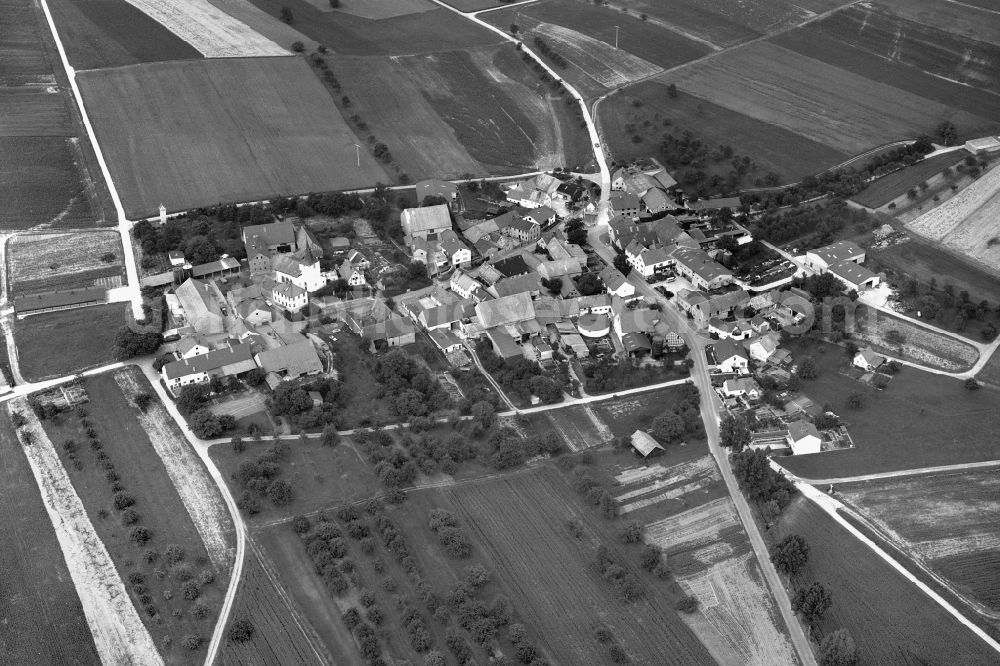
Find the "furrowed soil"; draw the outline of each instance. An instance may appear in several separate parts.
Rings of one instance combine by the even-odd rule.
[[[798,496],[782,513],[775,537],[780,539],[789,534],[800,534],[810,544],[810,557],[800,578],[805,581],[820,581],[832,594],[833,604],[822,620],[820,629],[825,633],[841,628],[848,630],[858,647],[862,663],[880,664],[899,663],[938,663],[991,664],[996,662],[995,652],[866,546],[853,537],[808,499]]]
[[[0,508],[0,528],[6,536],[6,544],[0,551],[0,569],[3,573],[5,594],[0,595],[0,617],[4,617],[4,629],[0,634],[0,651],[11,664],[44,663],[71,663],[88,665],[101,663],[77,593],[20,443],[5,413],[0,420],[0,493],[5,499]]]

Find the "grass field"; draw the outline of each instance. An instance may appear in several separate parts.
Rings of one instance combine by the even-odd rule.
[[[9,241],[7,250],[8,274],[12,290],[15,294],[92,285],[98,279],[122,274],[123,260],[121,238],[117,232],[101,232],[54,234],[25,234],[14,237]],[[109,262],[103,258],[109,255],[114,255]]]
[[[994,472],[970,472],[965,473],[872,482],[839,487],[838,491],[842,499],[873,522],[892,543],[950,582],[961,595],[973,599],[973,605],[989,613],[1000,611],[1000,531],[997,527],[1000,522],[1000,482]]]
[[[255,200],[275,196],[365,186],[387,178],[373,158],[363,154],[360,169],[355,168],[355,143],[359,142],[332,104],[332,100],[304,62],[296,58],[242,59],[238,58],[155,64],[121,69],[85,72],[78,77],[88,109],[129,217],[151,215],[162,202],[171,211],[220,202]],[[124,103],[131,111],[124,119],[118,111]]]
[[[828,146],[774,124],[759,120],[696,96],[680,92],[676,98],[669,98],[665,81],[651,80],[627,88],[623,93],[610,96],[597,107],[603,134],[615,160],[626,161],[659,153],[662,136],[667,132],[679,137],[687,130],[710,146],[730,145],[736,153],[751,156],[758,166],[752,177],[759,177],[769,172],[777,173],[784,182],[791,182],[805,175],[812,175],[847,159],[849,155],[841,149]],[[716,163],[709,160],[704,168],[706,173],[727,176],[731,168],[730,159]]]
[[[294,15],[292,26],[310,38],[328,47],[335,53],[343,55],[403,55],[429,53],[499,43],[500,37],[445,8],[378,20],[367,19],[345,13],[320,10],[307,0],[251,0],[254,5],[277,18],[282,7],[288,7]]]
[[[756,119],[783,127],[826,145],[855,154],[900,137],[912,137],[931,130],[945,118],[962,127],[985,126],[992,122],[983,117],[897,89],[888,88],[883,84],[766,42],[760,42],[665,75],[663,80],[675,83],[681,89]],[[817,116],[826,119],[821,123],[816,122]]]
[[[246,555],[246,559],[230,617],[232,622],[238,620],[249,620],[255,628],[251,639],[241,643],[226,639],[220,645],[219,660],[225,666],[248,666],[258,664],[287,664],[291,666],[319,665],[329,663],[328,658],[320,658],[314,650],[314,644],[307,635],[306,625],[297,623],[295,619],[297,611],[294,606],[290,606],[287,592],[277,584],[274,573],[266,570],[258,549],[251,543]]]
[[[21,372],[28,381],[36,381],[44,378],[62,376],[115,361],[113,344],[115,333],[128,323],[127,304],[114,303],[109,304],[36,315],[14,322],[14,335],[18,350],[18,359]]]
[[[146,62],[201,59],[202,55],[182,39],[126,0],[50,0],[48,3],[71,65],[80,70],[120,66]]]
[[[832,593],[832,605],[822,621],[821,630],[825,633],[841,628],[847,629],[859,648],[860,663],[881,664],[918,664],[941,663],[985,664],[995,663],[995,653],[923,593],[808,500],[799,495],[783,512],[775,539],[791,533],[802,535],[810,547],[809,560],[800,576],[804,582],[818,581]]]
[[[0,569],[3,573],[5,594],[0,595],[0,617],[4,617],[4,629],[0,634],[0,652],[9,663],[72,663],[88,665],[101,663],[72,580],[30,469],[8,419],[5,414],[0,421],[0,493],[5,499],[0,510],[0,527],[7,536],[6,545],[0,551]]]
[[[145,593],[133,589],[132,599],[166,662],[174,664],[189,663],[204,652],[183,648],[180,639],[187,634],[199,634],[207,642],[225,592],[228,572],[214,568],[201,537],[164,464],[112,375],[104,374],[86,380],[84,385],[90,399],[85,408],[106,456],[124,489],[134,500],[134,509],[138,514],[137,524],[147,527],[151,534],[149,542],[140,546],[130,541],[130,527],[122,519],[112,501],[113,493],[106,475],[106,466],[98,459],[79,416],[67,415],[58,422],[42,422],[97,532],[124,581],[132,570],[142,573],[156,614],[149,617],[140,598]],[[189,576],[198,582],[197,600],[209,611],[200,619],[193,613],[195,604],[181,588]],[[172,564],[167,561],[166,551],[171,544],[183,548],[182,562]],[[153,548],[160,556],[153,562],[144,561],[145,548]],[[67,439],[73,439],[77,445],[70,451],[63,445]],[[212,582],[201,578],[205,570],[211,572]],[[80,464],[74,465],[71,452]]]
[[[996,457],[995,445],[989,433],[1000,426],[1000,416],[995,409],[996,397],[991,391],[970,392],[964,389],[962,381],[905,367],[893,378],[886,390],[876,391],[838,372],[847,362],[843,349],[826,343],[793,341],[787,346],[797,360],[812,355],[819,370],[819,378],[803,382],[801,390],[819,405],[827,405],[842,418],[855,444],[854,449],[785,458],[781,461],[795,474],[808,478],[832,478],[931,466],[990,460]],[[861,410],[852,410],[847,406],[849,395],[863,393],[865,403]]]
[[[928,179],[939,174],[946,168],[953,167],[964,159],[967,154],[965,150],[952,153],[947,153],[924,160],[878,179],[859,193],[851,197],[852,201],[871,208],[878,208],[903,195],[909,190],[917,187]]]

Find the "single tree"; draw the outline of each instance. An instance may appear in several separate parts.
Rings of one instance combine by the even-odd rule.
[[[668,97],[672,99],[677,98],[679,94],[678,90],[675,84],[671,82],[667,88]]]
[[[825,636],[820,647],[819,666],[857,666],[859,659],[858,651],[854,641],[846,629],[839,629]]]
[[[229,639],[235,642],[242,643],[248,641],[253,637],[255,630],[254,626],[250,619],[244,617],[235,619],[229,629]],[[336,0],[331,0],[331,3]]]
[[[777,570],[793,577],[797,575],[808,560],[809,546],[800,535],[792,534],[771,546],[770,557]]]
[[[848,406],[852,409],[859,409],[863,408],[864,404],[864,396],[861,392],[856,392],[851,394],[848,398]]]
[[[751,441],[751,432],[745,419],[740,416],[734,416],[727,413],[722,419],[720,426],[720,432],[721,442],[723,446],[730,448],[732,453],[737,453],[743,450]]]
[[[810,380],[818,377],[818,371],[815,365],[815,360],[811,357],[807,357],[800,363],[797,374],[800,378]]]
[[[279,13],[280,20],[286,23],[291,24],[294,19],[292,10],[286,6],[282,6]]]
[[[807,588],[801,588],[795,594],[792,600],[792,607],[794,611],[799,612],[810,627],[815,628],[821,620],[823,616],[832,604],[832,595],[822,584],[815,582]]]
[[[965,389],[971,391],[975,391],[979,389],[980,385],[978,381],[974,378],[971,377],[965,380],[964,385]]]
[[[623,253],[618,253],[613,261],[614,267],[620,271],[623,275],[628,276],[632,269],[632,266],[628,262],[626,255]]]

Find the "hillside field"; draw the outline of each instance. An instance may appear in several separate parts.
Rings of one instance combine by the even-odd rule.
[[[874,523],[892,543],[945,579],[960,594],[983,612],[994,613],[1000,610],[1000,492],[998,476],[992,471],[963,473],[887,480],[839,487],[838,491],[843,499]]]
[[[832,606],[822,620],[821,629],[824,633],[845,627],[859,648],[861,663],[881,664],[957,663],[983,665],[995,663],[995,652],[861,542],[851,535],[808,499],[798,495],[782,513],[775,538],[779,539],[788,534],[800,534],[810,546],[810,557],[799,577],[808,584],[816,580],[832,593]]]
[[[370,157],[362,153],[361,168],[357,169],[354,144],[360,142],[334,108],[330,96],[300,58],[242,58],[163,63],[81,73],[78,78],[88,110],[129,218],[153,215],[161,202],[171,211],[223,202],[256,200],[275,196],[367,186],[387,179],[384,170]],[[129,113],[124,116],[119,111],[127,106]]]
[[[0,569],[3,573],[5,594],[0,595],[0,617],[4,617],[4,629],[0,634],[0,653],[8,663],[71,663],[89,666],[101,663],[77,593],[27,460],[5,413],[0,420],[0,493],[5,499],[0,508],[0,528],[7,537],[5,545],[0,551]]]

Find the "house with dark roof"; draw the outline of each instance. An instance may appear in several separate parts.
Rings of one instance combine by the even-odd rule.
[[[265,373],[274,374],[285,381],[308,375],[318,374],[323,371],[323,365],[312,342],[308,339],[304,338],[295,342],[259,352],[255,357],[256,362]]]
[[[272,257],[277,254],[283,254],[293,252],[297,247],[296,233],[293,223],[286,221],[279,221],[261,225],[252,225],[243,228],[241,232],[251,272],[255,274],[270,272],[272,268]]]
[[[533,272],[533,269],[529,266],[524,257],[520,253],[489,264],[499,273],[500,277],[512,277]],[[480,276],[482,277],[486,271],[486,264],[480,270]]]
[[[730,271],[710,257],[707,253],[700,249],[690,248],[677,248],[672,255],[679,273],[689,280],[696,288],[708,291],[719,289],[732,283],[734,275]]]
[[[599,275],[600,278],[609,294],[623,298],[629,298],[635,294],[635,288],[620,271],[613,266],[607,266]]]
[[[609,196],[609,212],[612,217],[621,215],[630,218],[638,218],[640,211],[640,200],[638,196],[634,194],[623,192],[615,192]]]
[[[858,351],[853,358],[853,365],[867,372],[874,372],[886,362],[886,357],[875,352],[869,346]]]
[[[749,358],[747,352],[739,345],[731,339],[721,340],[707,347],[714,357],[714,364],[720,372],[745,374],[748,370],[749,362]]]
[[[161,369],[160,373],[166,387],[175,395],[184,386],[207,383],[214,376],[238,376],[257,368],[252,355],[251,344],[239,344],[165,364]]]
[[[805,259],[805,265],[822,274],[826,272],[831,266],[847,261],[859,264],[864,262],[866,255],[865,250],[852,241],[839,241],[832,244],[806,252]]]
[[[18,318],[41,313],[72,309],[106,303],[106,289],[95,287],[69,290],[55,291],[15,296],[13,300],[14,309]]]

